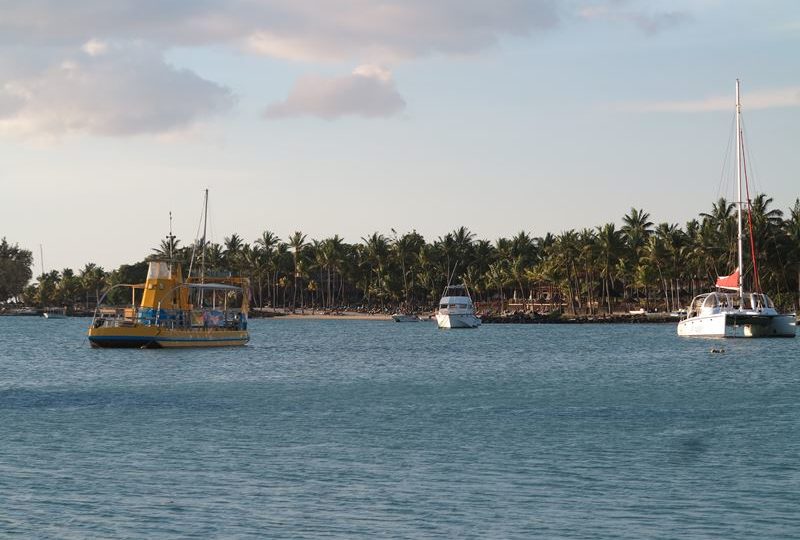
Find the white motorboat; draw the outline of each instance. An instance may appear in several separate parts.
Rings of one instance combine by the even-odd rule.
[[[420,318],[416,314],[400,313],[396,313],[391,316],[395,322],[419,322]]]
[[[477,328],[481,323],[480,319],[475,315],[475,309],[467,288],[465,284],[459,285],[448,285],[445,289],[439,304],[439,308],[436,314],[437,323],[439,328]]]
[[[698,295],[692,300],[685,317],[678,324],[677,332],[679,336],[732,337],[796,337],[796,314],[779,314],[769,297],[761,291],[758,276],[758,267],[753,251],[752,227],[750,231],[751,254],[755,292],[747,292],[744,287],[743,262],[743,233],[742,220],[743,210],[747,212],[748,223],[751,223],[750,216],[751,211],[749,197],[746,202],[742,199],[743,148],[739,83],[737,78],[736,85],[736,143],[737,165],[736,170],[738,193],[736,204],[737,210],[738,238],[738,268],[732,274],[718,278],[716,283],[717,291]],[[747,178],[745,174],[745,188]]]

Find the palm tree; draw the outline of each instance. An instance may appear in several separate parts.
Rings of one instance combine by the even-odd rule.
[[[535,241],[524,231],[519,231],[510,241],[510,256],[515,259],[520,258],[523,265],[528,266],[535,264],[537,257],[537,246]]]
[[[409,268],[412,262],[412,257],[418,254],[424,243],[423,237],[414,231],[413,231],[393,240],[392,251],[400,267],[403,285],[403,302],[409,302],[410,298],[409,276],[413,278],[413,274]]]
[[[773,199],[768,197],[764,194],[759,194],[750,202],[750,211],[748,215],[748,223],[752,228],[752,239],[749,233],[749,226],[747,235],[750,245],[750,249],[753,250],[752,259],[756,261],[760,258],[763,265],[756,264],[753,270],[753,277],[756,291],[761,289],[761,277],[764,277],[769,288],[774,291],[780,291],[782,286],[788,288],[788,284],[781,270],[784,266],[781,260],[780,239],[783,234],[783,212],[778,209],[770,209]]]
[[[85,293],[85,309],[88,310],[89,296],[89,292],[94,292],[95,305],[99,301],[100,295],[100,290],[106,287],[106,281],[107,275],[102,268],[93,263],[87,263],[79,273],[80,282]]]
[[[381,234],[376,232],[366,238],[362,238],[364,245],[365,261],[369,268],[369,273],[366,293],[366,297],[368,304],[373,294],[379,296],[383,302],[386,293],[385,266],[389,253],[389,244],[386,238]]]
[[[597,228],[598,236],[597,236],[600,253],[600,272],[602,277],[609,315],[613,313],[611,298],[614,281],[614,269],[617,265],[621,254],[622,243],[620,231],[617,230],[614,223],[609,223]]]
[[[299,276],[298,263],[298,257],[300,250],[306,245],[305,238],[306,240],[306,235],[299,231],[295,231],[288,239],[288,244],[291,249],[293,249],[294,265],[294,278],[293,285],[292,308],[293,311],[296,306],[297,280]]]
[[[254,244],[260,248],[259,253],[260,255],[259,264],[261,271],[259,271],[259,280],[261,279],[262,271],[266,279],[266,288],[270,293],[271,302],[274,307],[275,300],[272,296],[271,289],[271,281],[272,269],[274,265],[275,251],[276,246],[280,243],[279,237],[269,230],[264,230],[260,237],[255,240]],[[259,281],[259,304],[263,308],[263,296],[262,285]]]
[[[784,229],[787,249],[785,253],[788,265],[794,268],[796,273],[795,277],[796,281],[795,286],[795,304],[800,310],[800,198],[797,198],[789,213],[789,218],[784,223]]]
[[[500,311],[503,311],[504,297],[503,288],[507,281],[505,267],[507,263],[505,260],[498,260],[498,261],[490,265],[486,274],[489,282],[494,285],[498,292],[500,304]]]
[[[453,270],[453,274],[458,273],[459,268],[467,266],[471,254],[472,244],[475,235],[465,227],[462,226],[450,233],[452,237],[455,258],[455,262]]]
[[[623,217],[623,224],[621,231],[629,252],[626,258],[623,266],[629,270],[633,270],[642,256],[644,247],[649,236],[652,232],[651,228],[653,224],[649,219],[650,214],[641,209],[631,208],[631,211]]]
[[[178,252],[180,240],[179,240],[173,236],[169,236],[161,241],[158,247],[152,249],[153,255],[158,258],[168,258],[175,255]]]
[[[595,307],[599,307],[599,302],[597,302],[594,294],[595,288],[595,277],[597,261],[599,257],[599,249],[597,239],[597,235],[593,229],[584,228],[578,233],[579,251],[579,263],[583,270],[584,274],[584,281],[586,289],[586,303],[589,314],[595,314]]]

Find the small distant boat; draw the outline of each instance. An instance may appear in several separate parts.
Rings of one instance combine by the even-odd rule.
[[[738,195],[736,203],[737,211],[738,243],[738,266],[734,272],[727,276],[720,276],[716,282],[717,291],[698,295],[692,301],[685,316],[678,324],[677,332],[679,336],[731,337],[796,337],[796,314],[782,314],[777,311],[772,301],[760,288],[757,262],[755,257],[752,225],[750,225],[750,254],[753,271],[752,280],[755,291],[747,291],[744,286],[743,237],[743,211],[746,211],[748,225],[752,222],[749,195],[746,201],[742,199],[744,178],[744,186],[749,193],[746,174],[744,174],[744,147],[742,137],[739,79],[736,83],[736,155],[737,159],[736,172]]]
[[[419,322],[420,320],[419,316],[415,314],[401,313],[396,313],[391,315],[392,319],[396,322]]]
[[[436,316],[438,327],[451,329],[458,328],[476,328],[481,325],[481,321],[475,314],[475,309],[466,284],[448,285],[445,289],[441,298]]]
[[[39,316],[39,311],[34,308],[27,307],[25,308],[21,308],[13,309],[6,314],[13,316]]]
[[[46,319],[63,319],[67,317],[66,312],[66,307],[58,308],[55,307],[46,308],[41,315]]]

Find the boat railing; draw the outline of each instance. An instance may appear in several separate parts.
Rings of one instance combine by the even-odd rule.
[[[110,327],[114,328],[135,326],[158,327],[172,329],[232,330],[230,329],[243,330],[247,328],[247,316],[238,308],[224,310],[208,309],[176,310],[145,308],[119,307],[121,308],[99,308],[93,323],[95,327]]]

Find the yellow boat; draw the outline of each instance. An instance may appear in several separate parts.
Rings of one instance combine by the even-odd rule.
[[[180,265],[166,261],[150,261],[145,283],[116,285],[107,291],[104,298],[115,288],[131,288],[131,305],[123,308],[97,308],[88,332],[88,339],[93,347],[159,348],[164,347],[215,347],[244,345],[248,342],[247,319],[249,304],[249,280],[245,278],[191,278],[183,281]],[[141,301],[137,307],[135,299],[141,289]]]

